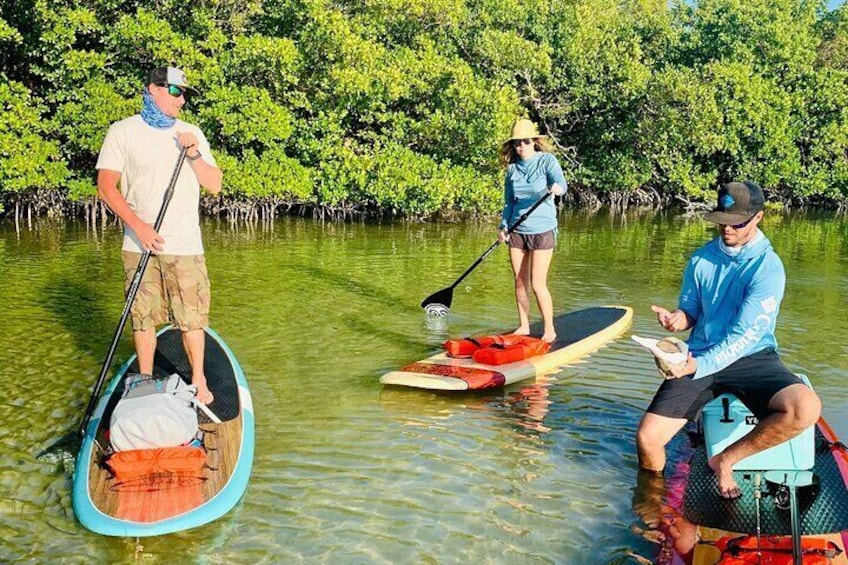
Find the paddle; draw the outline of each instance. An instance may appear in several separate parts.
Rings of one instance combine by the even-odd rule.
[[[421,303],[421,307],[426,311],[436,316],[444,316],[450,308],[452,301],[454,288],[497,248],[501,242],[499,238],[450,286],[439,291],[429,296]],[[520,225],[526,220],[528,216],[546,200],[551,193],[549,190],[539,199],[510,226],[507,231],[508,236]]]
[[[84,436],[94,408],[96,401],[99,396],[129,314],[133,302],[139,289],[142,277],[145,271],[152,251],[146,250],[142,255],[127,293],[127,296],[120,319],[99,376],[87,406],[85,414],[80,426],[80,435]],[[154,231],[159,231],[169,204],[173,195],[175,186],[186,157],[187,148],[182,148],[168,186],[164,195],[162,205],[159,211],[154,224]]]

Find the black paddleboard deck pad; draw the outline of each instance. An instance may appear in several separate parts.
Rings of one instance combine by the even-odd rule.
[[[757,507],[755,495],[756,471],[734,471],[734,477],[743,495],[736,500],[725,500],[718,495],[716,476],[708,466],[706,449],[700,445],[694,453],[683,505],[683,515],[692,522],[704,526],[738,532],[756,532],[757,522]],[[840,448],[831,446],[817,428],[815,465],[813,471],[816,481],[811,485],[798,488],[798,500],[801,512],[801,535],[841,532],[848,529],[848,491],[844,477],[831,450]],[[765,473],[759,472],[761,478],[760,523],[761,534],[790,535],[791,531],[790,515],[784,494],[778,486],[765,480]]]

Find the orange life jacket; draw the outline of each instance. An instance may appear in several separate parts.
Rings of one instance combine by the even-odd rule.
[[[791,536],[760,536],[759,544],[756,536],[750,535],[740,537],[724,536],[716,542],[716,547],[722,552],[722,558],[716,565],[793,565],[793,548]],[[841,549],[834,543],[824,539],[816,538],[802,538],[802,560],[804,565],[832,565],[832,558],[842,553]]]
[[[161,473],[176,473],[185,475],[202,476],[202,469],[206,461],[206,451],[200,447],[190,446],[173,447],[122,451],[113,453],[106,459],[105,464],[112,473],[118,483],[146,475]]]
[[[203,448],[194,446],[180,446],[115,452],[106,459],[105,464],[115,476],[109,490],[115,494],[117,505],[114,516],[121,520],[146,523],[159,521],[183,514],[203,504],[203,484],[206,479],[203,467],[206,462],[206,453]]]
[[[538,338],[511,334],[449,340],[444,343],[444,347],[450,357],[466,358],[471,357],[475,362],[491,365],[500,365],[526,359],[546,353],[552,345]]]
[[[447,340],[443,345],[448,355],[455,358],[471,358],[474,352],[482,348],[488,347],[496,343],[497,336],[480,336],[478,337],[467,337],[459,339]]]

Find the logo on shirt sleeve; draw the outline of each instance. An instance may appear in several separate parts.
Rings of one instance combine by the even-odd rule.
[[[772,296],[760,302],[761,306],[766,313],[770,313],[774,312],[777,308],[777,303],[776,298]]]

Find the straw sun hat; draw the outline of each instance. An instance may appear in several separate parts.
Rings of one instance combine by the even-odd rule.
[[[533,139],[543,137],[539,132],[536,124],[528,119],[519,119],[514,122],[511,132],[511,136],[503,143],[507,143],[517,139]]]

